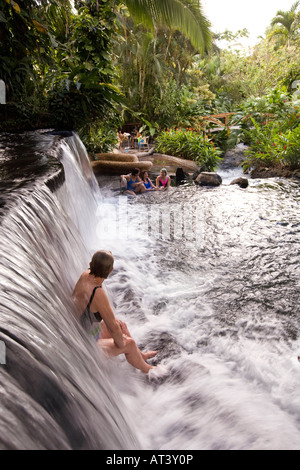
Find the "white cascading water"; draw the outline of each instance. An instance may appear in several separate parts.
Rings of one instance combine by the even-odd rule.
[[[70,147],[62,142],[65,163],[72,160],[74,174],[70,182],[76,184],[76,196],[71,200],[66,198],[67,184],[55,195],[42,183],[29,188],[23,188],[9,208],[1,223],[0,232],[0,258],[1,262],[0,281],[0,337],[1,351],[0,382],[1,424],[0,449],[113,449],[140,448],[139,442],[124,408],[117,389],[111,385],[110,372],[97,347],[82,331],[74,317],[74,307],[70,298],[77,276],[87,265],[90,255],[85,241],[76,225],[80,219],[88,233],[88,214],[83,208],[93,207],[93,193],[90,180],[82,175],[79,164],[75,165],[74,156]],[[83,211],[82,216],[75,217],[77,203]],[[71,169],[66,165],[66,174]]]
[[[126,385],[123,398],[131,415],[135,417],[135,427],[143,449],[297,449],[300,442],[300,408],[297,391],[300,383],[300,366],[297,360],[299,349],[298,297],[299,285],[299,184],[294,181],[251,181],[247,191],[228,184],[236,175],[236,171],[223,173],[223,186],[215,189],[202,189],[188,185],[170,189],[169,194],[153,193],[134,199],[128,199],[109,189],[103,189],[93,220],[96,238],[91,250],[102,248],[111,250],[115,256],[115,273],[106,281],[107,289],[115,306],[116,315],[126,321],[133,336],[142,348],[159,349],[158,359],[171,370],[168,378],[158,385],[149,385],[138,373],[133,375],[129,394]],[[126,362],[120,361],[120,368],[130,369]],[[124,386],[120,377],[118,385],[122,393]]]

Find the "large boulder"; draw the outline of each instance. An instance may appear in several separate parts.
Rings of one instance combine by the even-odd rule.
[[[195,183],[201,186],[219,186],[222,184],[222,180],[221,176],[214,172],[202,172],[195,178]]]

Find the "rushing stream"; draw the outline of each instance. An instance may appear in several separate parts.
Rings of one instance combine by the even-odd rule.
[[[298,181],[281,179],[251,180],[247,190],[229,184],[238,171],[219,171],[224,182],[219,188],[202,188],[189,183],[172,188],[167,192],[152,192],[133,199],[122,196],[112,188],[109,180],[99,188],[89,166],[85,149],[76,135],[62,139],[37,133],[49,161],[57,154],[64,167],[65,181],[54,193],[45,183],[44,157],[37,160],[43,171],[34,182],[24,174],[24,183],[18,185],[12,176],[4,178],[6,190],[2,193],[0,299],[0,345],[6,362],[0,366],[1,448],[48,448],[220,450],[235,449],[300,449],[300,370],[299,311],[300,187]],[[124,320],[140,347],[160,350],[155,361],[165,364],[169,371],[168,377],[152,383],[120,357],[107,361],[103,359],[95,344],[83,334],[72,314],[71,292],[78,275],[87,267],[91,254],[98,249],[110,249],[115,257],[115,269],[106,282],[106,288],[115,309],[116,316]],[[2,162],[10,161],[9,137],[1,140]]]

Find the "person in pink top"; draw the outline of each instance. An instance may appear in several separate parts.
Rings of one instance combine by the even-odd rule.
[[[156,187],[160,190],[165,190],[169,188],[170,186],[170,177],[168,176],[167,171],[165,168],[162,168],[160,172],[160,174],[156,179]]]

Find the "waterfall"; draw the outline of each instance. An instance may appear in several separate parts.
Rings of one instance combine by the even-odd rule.
[[[139,449],[139,443],[116,387],[113,383],[107,361],[103,359],[98,347],[81,330],[75,318],[71,295],[77,277],[88,265],[90,254],[89,246],[93,237],[93,217],[100,194],[90,168],[86,151],[76,135],[60,141],[53,151],[59,155],[64,166],[65,182],[54,194],[42,178],[31,187],[24,188],[11,200],[0,227],[0,346],[0,409],[0,449]]]
[[[300,369],[297,357],[300,352],[299,331],[299,261],[300,239],[299,208],[299,181],[282,179],[250,180],[247,190],[229,184],[234,175],[229,170],[219,188],[205,188],[190,184],[170,188],[167,192],[155,191],[132,199],[118,194],[118,177],[95,180],[86,151],[77,135],[56,138],[49,132],[23,136],[0,136],[1,213],[0,230],[0,399],[0,449],[89,449],[148,450],[192,452],[196,450],[294,450],[300,447],[300,407],[299,403]],[[150,381],[121,357],[105,360],[93,340],[85,335],[75,318],[71,295],[75,283],[96,249],[111,250],[115,259],[114,270],[104,284],[117,317],[126,322],[140,349],[157,349],[158,353],[152,362],[165,364],[170,374],[158,383]]]

